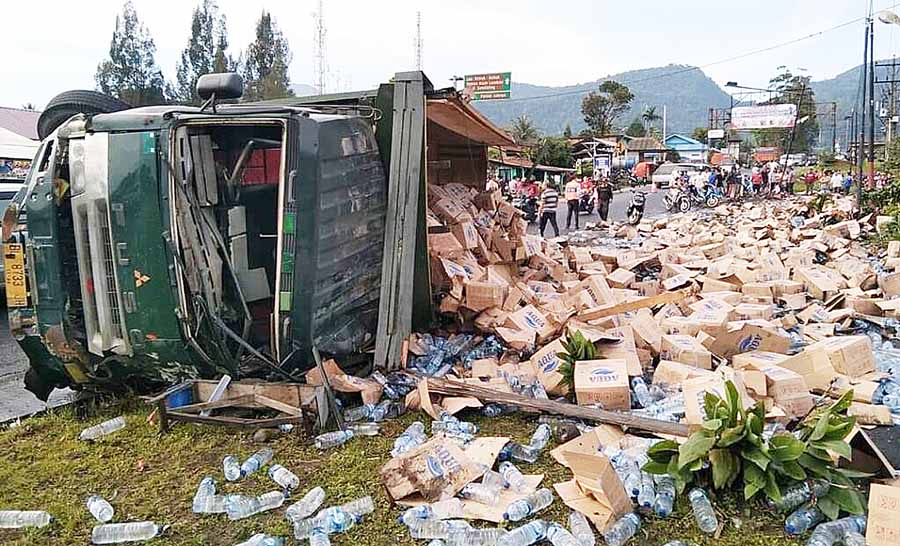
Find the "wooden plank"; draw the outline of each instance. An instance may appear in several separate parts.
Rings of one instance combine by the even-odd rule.
[[[578,320],[589,321],[650,307],[681,301],[688,295],[688,291],[682,290],[677,291],[667,292],[658,295],[643,298],[629,302],[622,303],[610,306],[606,306],[589,309],[577,315]]]
[[[222,416],[210,416],[206,417],[198,415],[188,414],[170,410],[168,413],[170,420],[202,424],[241,428],[262,428],[275,427],[281,424],[302,424],[302,418],[294,416],[290,416],[266,419],[252,419]]]
[[[292,406],[256,393],[254,397],[255,402],[288,415],[301,416],[302,412],[300,408]]]
[[[517,394],[501,392],[471,384],[433,378],[427,378],[428,388],[431,393],[453,396],[474,397],[483,402],[494,402],[513,405],[524,409],[584,419],[599,423],[618,425],[656,433],[685,437],[690,436],[691,430],[689,425],[647,418],[629,413],[603,410],[566,403],[525,397]]]
[[[301,383],[283,382],[271,383],[267,382],[233,381],[226,390],[225,395],[231,397],[246,395],[260,394],[274,400],[296,407],[304,407],[315,402],[315,387]],[[203,400],[208,399],[218,382],[214,381],[201,380],[196,382],[198,399]]]
[[[412,331],[412,287],[415,272],[418,226],[420,219],[424,222],[424,211],[419,210],[425,134],[425,80],[423,72],[407,72],[395,74],[392,116],[392,133],[384,248],[374,366],[381,369],[399,369],[401,343]]]
[[[246,395],[224,398],[214,402],[201,402],[170,409],[169,414],[173,411],[184,412],[199,412],[205,410],[210,410],[231,407],[249,407],[255,400],[256,394],[246,394]]]

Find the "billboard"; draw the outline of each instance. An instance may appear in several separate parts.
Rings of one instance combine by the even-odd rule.
[[[797,108],[795,104],[774,104],[769,105],[738,107],[732,108],[731,123],[733,129],[752,129],[785,128],[793,127],[796,120]]]
[[[708,129],[707,139],[722,139],[725,137],[725,133],[724,129]]]
[[[473,100],[489,100],[506,99],[510,98],[511,92],[511,72],[505,72],[503,73],[497,73],[466,75],[464,79],[465,91]]]

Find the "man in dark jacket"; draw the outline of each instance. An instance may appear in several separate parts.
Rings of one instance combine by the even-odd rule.
[[[602,221],[607,221],[610,203],[613,197],[613,193],[612,188],[605,177],[601,177],[596,188],[597,194],[597,203],[598,213]]]

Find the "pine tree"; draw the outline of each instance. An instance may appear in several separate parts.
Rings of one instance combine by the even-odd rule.
[[[256,40],[249,45],[244,57],[244,77],[246,89],[244,99],[250,101],[280,98],[293,95],[290,86],[288,70],[291,59],[291,55],[288,43],[268,12],[264,10],[256,26]]]
[[[196,80],[204,74],[230,71],[234,66],[234,62],[226,52],[228,46],[226,25],[224,15],[219,15],[216,0],[203,0],[201,4],[194,8],[191,26],[191,37],[181,55],[181,59],[177,66],[177,96],[180,102],[197,104],[201,102],[196,92]]]
[[[116,17],[116,24],[109,50],[109,59],[102,61],[98,66],[95,78],[99,90],[135,106],[158,104],[165,104],[172,92],[155,60],[156,47],[150,33],[139,20],[131,0],[124,3],[122,15]]]
[[[237,71],[239,63],[230,55],[226,53],[228,46],[226,19],[224,13],[219,19],[216,35],[216,45],[213,58],[213,72],[228,72]]]

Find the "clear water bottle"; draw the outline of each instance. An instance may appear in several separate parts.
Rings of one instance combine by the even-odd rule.
[[[541,520],[535,520],[510,531],[498,540],[498,546],[528,546],[545,539],[548,527],[547,523]]]
[[[842,539],[844,546],[867,546],[866,540],[865,536],[858,532],[853,531],[844,534]]]
[[[451,529],[448,533],[446,540],[447,546],[496,546],[498,542],[506,533],[505,529],[497,528],[466,528],[462,529]]]
[[[410,527],[410,536],[415,539],[446,539],[453,525],[450,520],[439,520],[429,519],[416,522]]]
[[[442,539],[433,539],[425,546],[447,546],[447,542],[446,542]]]
[[[544,449],[548,444],[552,434],[551,427],[547,424],[539,424],[532,436],[529,445],[534,449],[539,451]]]
[[[539,457],[540,453],[540,450],[536,449],[530,445],[523,445],[512,441],[509,445],[511,446],[509,453],[509,458],[515,461],[531,464],[535,463]]]
[[[223,469],[226,480],[231,481],[237,481],[241,476],[241,468],[238,460],[235,456],[228,455],[223,460]]]
[[[84,441],[93,440],[106,436],[124,428],[126,426],[126,422],[124,416],[120,416],[115,418],[87,428],[80,432],[79,439]]]
[[[322,434],[316,437],[314,443],[316,448],[320,450],[327,450],[342,445],[354,436],[354,432],[350,429],[345,431],[335,431]]]
[[[631,382],[633,391],[635,395],[635,398],[641,407],[646,408],[651,405],[654,401],[651,395],[648,387],[642,377],[634,377]]]
[[[548,528],[546,534],[546,539],[554,546],[582,546],[576,537],[566,529],[558,524],[552,523]]]
[[[333,506],[323,510],[313,518],[301,520],[294,524],[294,536],[299,540],[308,538],[316,530],[329,534],[339,533],[347,531],[360,521],[361,518],[347,512],[340,506]]]
[[[396,400],[401,397],[400,393],[390,384],[388,380],[381,372],[376,370],[372,373],[370,377],[381,385],[383,394],[389,399]]]
[[[657,493],[653,505],[653,510],[656,515],[662,518],[668,517],[672,512],[674,508],[674,501],[676,490],[673,478],[667,475],[655,475],[654,479],[657,489]]]
[[[102,523],[106,523],[113,519],[114,514],[114,510],[111,504],[100,496],[98,495],[91,495],[87,498],[86,503],[87,509],[96,520]]]
[[[416,421],[409,426],[404,432],[395,439],[393,448],[391,452],[391,457],[396,457],[413,449],[424,443],[427,439],[424,425],[421,421]]]
[[[506,482],[509,483],[511,489],[516,492],[525,492],[528,488],[528,484],[523,474],[509,461],[504,461],[499,466],[499,472]]]
[[[816,533],[820,530],[831,532],[835,534],[835,536],[840,537],[850,532],[865,533],[867,520],[865,516],[851,516],[820,524],[816,529]]]
[[[621,546],[633,536],[635,535],[641,524],[640,518],[635,513],[628,513],[618,520],[611,526],[606,529],[602,534],[608,546]]]
[[[325,497],[325,492],[323,488],[319,487],[315,487],[304,495],[302,499],[288,507],[285,513],[286,518],[293,523],[304,519],[312,515],[323,504]]]
[[[262,504],[259,498],[254,496],[234,495],[227,495],[225,498],[225,507],[228,518],[233,521],[246,518],[256,514],[262,511]]]
[[[787,517],[784,525],[786,533],[793,535],[800,534],[808,531],[824,519],[824,515],[818,507],[810,505],[805,505],[792,513]]]
[[[124,542],[145,541],[158,536],[161,531],[161,527],[151,521],[143,521],[141,522],[104,524],[96,526],[92,529],[91,540],[93,544],[112,544]]]
[[[328,534],[320,530],[314,530],[309,537],[309,546],[330,546],[331,543]]]
[[[821,525],[815,529],[806,542],[806,546],[833,546],[841,536],[826,528]]]
[[[360,422],[358,423],[351,423],[346,426],[347,430],[353,432],[355,436],[377,436],[380,432],[380,426],[378,423],[370,422]]]
[[[482,479],[482,485],[499,490],[509,488],[509,484],[499,472],[489,469],[484,472]]]
[[[283,505],[286,497],[282,491],[271,491],[257,497],[260,504],[260,511],[266,511],[279,508]]]
[[[222,495],[209,495],[211,496],[195,497],[192,503],[192,509],[194,513],[203,514],[217,514],[226,512],[225,503],[226,496]]]
[[[262,533],[256,533],[247,540],[234,546],[284,546],[286,540],[282,537],[278,537],[269,535]]]
[[[375,508],[374,506],[374,502],[371,496],[364,496],[339,506],[343,511],[354,516],[359,517],[373,512]]]
[[[299,477],[283,466],[279,464],[272,464],[268,470],[268,476],[279,485],[285,489],[290,490],[298,488],[300,484]]]
[[[51,515],[45,511],[27,511],[5,510],[0,510],[0,528],[12,528],[39,527],[43,527],[49,524],[53,519]]]
[[[664,546],[693,546],[693,545],[683,541],[679,540],[674,540],[666,543]]]
[[[517,500],[508,505],[503,515],[504,520],[513,521],[519,521],[548,507],[553,501],[553,494],[548,488],[542,488],[527,496],[526,498]]]
[[[657,402],[665,399],[667,395],[664,389],[659,385],[654,384],[649,386],[649,391],[652,402]]]
[[[645,472],[641,472],[641,483],[637,499],[638,503],[642,508],[649,509],[654,505],[656,497],[656,492],[652,475]]]
[[[366,420],[370,418],[375,408],[375,404],[364,404],[364,405],[351,408],[345,409],[343,413],[343,419],[347,422],[354,422]]]
[[[590,523],[584,514],[573,510],[569,515],[568,520],[569,527],[572,533],[578,541],[581,546],[595,546],[596,542],[596,538]]]
[[[481,412],[483,416],[490,418],[498,417],[504,413],[504,408],[500,404],[496,403],[491,403],[482,407]]]
[[[710,534],[714,533],[718,527],[718,522],[713,508],[709,500],[704,491],[698,488],[694,488],[689,493],[688,497],[691,503],[695,519],[701,531]]]
[[[782,492],[782,498],[777,502],[767,498],[767,503],[770,508],[783,512],[790,511],[811,500],[812,496],[819,497],[824,495],[828,492],[830,485],[827,481],[821,480],[813,480],[811,488],[808,481],[801,482],[792,486],[785,488]]]
[[[273,458],[273,450],[270,448],[264,448],[251,455],[241,466],[240,470],[242,478],[251,474],[252,474],[268,463]]]
[[[482,483],[469,483],[458,493],[465,499],[472,500],[479,503],[487,505],[496,505],[500,500],[498,488],[488,486]]]

